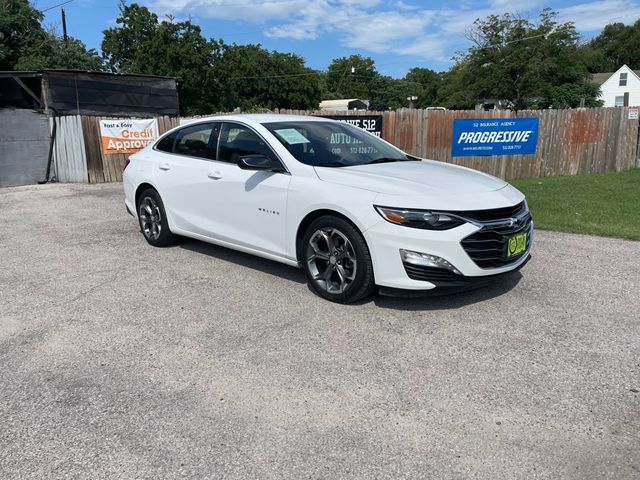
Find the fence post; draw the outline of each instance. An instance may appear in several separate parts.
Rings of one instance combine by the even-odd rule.
[[[640,167],[640,119],[636,120],[637,121],[635,122],[639,124],[638,126],[637,133],[636,152],[636,167]]]

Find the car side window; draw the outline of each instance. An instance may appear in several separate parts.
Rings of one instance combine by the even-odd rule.
[[[215,159],[215,142],[212,150],[210,141],[214,130],[214,123],[207,123],[188,126],[177,131],[174,145],[172,151],[176,154],[189,156],[208,159]],[[218,137],[214,133],[213,137]]]
[[[224,122],[222,128],[219,139],[217,160],[237,164],[240,157],[246,155],[264,155],[270,158],[277,159],[277,157],[263,139],[248,127],[240,124],[228,122]]]
[[[175,131],[170,134],[163,137],[156,145],[156,149],[164,152],[171,153],[173,152],[173,147],[175,142],[176,136],[178,132]]]

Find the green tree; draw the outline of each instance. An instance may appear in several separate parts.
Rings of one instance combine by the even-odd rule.
[[[417,106],[420,108],[425,108],[431,106],[437,106],[438,96],[438,91],[442,85],[443,75],[428,68],[415,67],[410,69],[404,78],[404,80],[420,86],[420,94],[418,95]]]
[[[615,71],[626,63],[631,69],[640,69],[640,19],[632,25],[627,26],[622,23],[615,23],[607,25],[600,34],[581,47],[581,55],[589,71],[593,73]]]
[[[121,1],[119,8],[120,14],[116,21],[117,27],[108,29],[103,32],[102,50],[108,69],[115,73],[122,72],[128,72],[145,68],[149,57],[145,48],[157,41],[157,32],[160,24],[157,16],[146,8],[135,3],[128,5]]]
[[[188,20],[175,23],[171,17],[160,22],[157,16],[144,7],[134,3],[130,5],[120,4],[120,15],[116,21],[118,26],[105,30],[102,45],[103,55],[110,71],[118,73],[137,73],[170,76],[177,78],[181,113],[186,115],[212,112],[218,109],[220,84],[217,80],[215,70],[220,58],[222,49],[221,43],[203,38],[200,27]]]
[[[42,27],[43,13],[29,4],[28,0],[0,0],[0,70],[11,70],[64,69],[101,70],[103,65],[100,57],[94,49],[87,50],[83,43],[70,37],[66,43],[54,32],[46,32]]]
[[[405,93],[400,91],[400,81],[388,76],[378,75],[371,83],[371,89],[368,91],[370,96],[362,98],[368,98],[370,102],[369,107],[372,110],[377,110],[381,111],[399,108],[406,105],[406,95],[403,102],[402,95]]]
[[[598,48],[594,48],[590,42],[588,42],[581,45],[578,50],[578,54],[583,64],[590,73],[611,72],[618,69],[614,68],[614,64],[611,60],[607,58],[603,50]]]
[[[34,49],[29,52],[24,54],[15,65],[16,70],[66,69],[101,71],[104,66],[102,58],[95,49],[87,49],[81,41],[70,37],[67,42],[61,37],[52,32],[46,34],[45,38],[38,49]]]
[[[0,0],[0,70],[13,70],[24,53],[38,48],[45,40],[45,33],[41,26],[43,16],[41,12],[29,4],[28,0]]]
[[[246,110],[273,109],[279,108],[294,109],[316,109],[321,99],[322,78],[320,73],[306,67],[303,58],[297,55],[266,50],[259,45],[224,45],[224,50],[220,64],[219,74],[223,87],[224,96],[222,103],[224,109],[230,110],[236,107]]]
[[[381,75],[373,80],[371,89],[370,106],[371,110],[385,110],[389,109],[394,110],[400,108],[407,107],[409,103],[408,97],[419,97],[416,106],[420,107],[419,103],[425,96],[424,88],[420,83],[406,80],[407,79],[395,79],[391,77]]]
[[[331,96],[339,98],[349,98],[370,99],[374,83],[379,76],[374,64],[374,60],[369,57],[363,57],[359,55],[351,55],[353,56],[334,59],[327,68],[326,77],[326,87]]]
[[[473,109],[479,100],[467,83],[467,77],[470,75],[468,63],[461,59],[442,75],[442,83],[438,90],[436,103],[449,109]]]
[[[320,89],[319,74],[304,66],[304,59],[296,55],[268,51],[257,45],[228,45],[223,42],[203,37],[200,27],[189,20],[175,23],[171,17],[162,21],[145,7],[135,4],[128,5],[120,4],[120,15],[116,21],[118,26],[104,31],[102,47],[108,68],[113,72],[126,73],[140,73],[170,76],[177,78],[181,112],[186,115],[203,114],[240,107],[244,110],[284,108],[299,109],[316,108],[320,99]]]
[[[598,107],[602,105],[601,101],[597,100],[600,91],[599,86],[588,80],[577,83],[567,83],[549,88],[546,93],[546,99],[547,103],[555,108],[568,108],[580,106],[583,98],[585,107]]]
[[[515,110],[523,109],[535,104],[541,107],[549,106],[560,107],[553,101],[558,99],[557,91],[581,91],[588,105],[597,104],[597,89],[586,88],[585,83],[589,81],[589,75],[578,54],[578,42],[579,36],[572,22],[560,24],[556,21],[557,13],[550,9],[543,9],[536,23],[510,14],[499,16],[493,15],[475,22],[468,36],[474,45],[466,52],[458,56],[455,67],[447,79],[464,92],[452,92],[451,85],[441,90],[447,103],[459,104],[469,98],[478,101],[489,98],[510,101]],[[566,102],[561,106],[576,107],[581,102],[571,95],[563,95]],[[570,88],[571,85],[583,85],[582,89]],[[446,96],[447,92],[454,95]]]

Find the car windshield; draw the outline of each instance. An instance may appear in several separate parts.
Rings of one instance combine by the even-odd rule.
[[[404,154],[376,137],[357,127],[341,122],[315,121],[306,121],[302,122],[284,122],[268,123],[264,125],[287,149],[296,159],[305,164],[315,166],[342,167],[391,162],[419,160]]]

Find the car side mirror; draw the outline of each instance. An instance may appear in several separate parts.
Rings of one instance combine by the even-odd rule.
[[[251,155],[245,155],[239,158],[238,163],[239,168],[246,170],[262,171],[283,172],[285,171],[281,163],[277,159],[260,154],[255,154]]]

